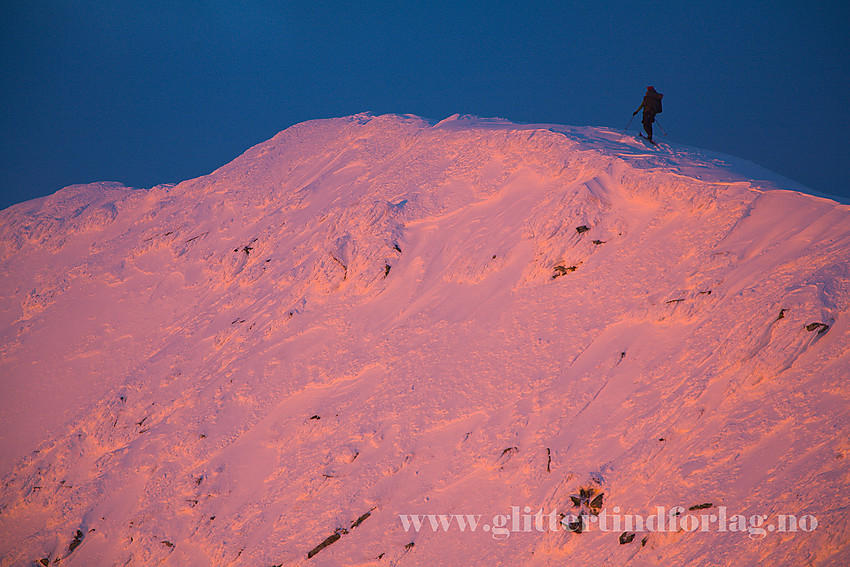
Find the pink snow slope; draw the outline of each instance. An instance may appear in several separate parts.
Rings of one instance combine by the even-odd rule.
[[[658,149],[615,131],[454,116],[435,125],[415,116],[357,116],[296,124],[205,177],[142,191],[107,182],[74,187],[0,211],[0,564],[11,565],[112,566],[433,565],[845,565],[850,563],[850,386],[850,262],[850,207],[805,193],[788,181],[731,158],[662,143]],[[571,521],[586,522],[581,534],[565,529]]]

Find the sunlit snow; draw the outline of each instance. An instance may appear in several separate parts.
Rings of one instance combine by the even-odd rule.
[[[658,149],[609,129],[532,125],[457,115],[436,124],[411,116],[362,114],[295,125],[205,177],[148,189],[132,189],[113,182],[76,186],[0,211],[0,563],[7,565],[406,565],[839,565],[850,553],[849,403],[850,206],[800,192],[804,188],[737,160],[663,142]],[[815,517],[817,528],[793,533],[672,531],[639,533],[630,541],[626,531],[523,530],[498,539],[489,522],[514,510],[568,513],[599,508],[644,516],[680,505],[690,514],[728,514]],[[406,529],[400,515],[481,515],[479,529]]]

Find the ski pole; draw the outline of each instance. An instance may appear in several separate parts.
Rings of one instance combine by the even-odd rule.
[[[624,136],[636,114],[633,114],[626,127],[621,133],[620,136],[617,140],[618,143]]]
[[[629,127],[636,114],[633,114],[628,123],[625,129],[624,128],[624,132],[628,130]]]
[[[661,126],[660,122],[656,119],[655,121],[656,123],[659,127],[665,136],[667,136],[667,134],[663,127]]]

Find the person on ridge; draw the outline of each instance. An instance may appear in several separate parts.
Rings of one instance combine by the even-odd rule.
[[[661,100],[663,95],[655,90],[653,86],[647,86],[647,92],[640,106],[633,114],[634,117],[642,108],[643,112],[642,124],[647,135],[647,140],[652,141],[653,133],[652,124],[655,120],[655,115],[662,112],[662,107]]]

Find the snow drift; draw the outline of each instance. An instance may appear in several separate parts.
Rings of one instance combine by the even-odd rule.
[[[297,124],[205,177],[139,191],[109,182],[74,187],[0,211],[0,476],[0,559],[3,565],[587,565],[843,564],[850,554],[848,404],[850,265],[850,207],[799,192],[789,182],[723,157],[667,144],[656,150],[609,129],[515,124],[458,115],[434,125],[416,117],[362,115]],[[679,530],[598,529],[602,512],[648,516],[680,505]],[[685,517],[722,513],[747,518],[742,530],[695,530]],[[797,531],[776,529],[778,515],[805,520]],[[593,524],[579,534],[565,528],[581,514]],[[477,526],[432,523],[471,517]],[[537,512],[547,515],[547,529],[538,529]]]

